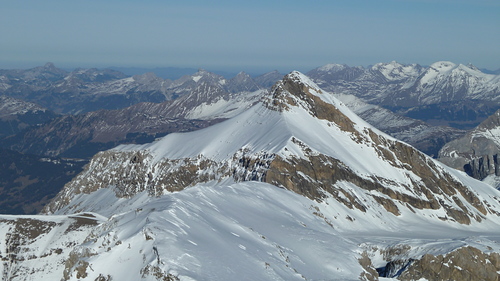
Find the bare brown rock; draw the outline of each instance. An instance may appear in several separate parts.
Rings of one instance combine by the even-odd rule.
[[[443,256],[443,255],[434,256],[429,254],[424,255],[420,260],[415,261],[399,276],[398,280],[418,280],[422,278],[429,280],[452,280],[459,281],[472,280],[497,281],[500,277],[498,273],[500,269],[498,262],[499,253],[495,253],[487,254],[474,247],[468,246],[456,250]]]

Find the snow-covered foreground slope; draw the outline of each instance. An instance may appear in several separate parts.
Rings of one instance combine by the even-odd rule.
[[[110,190],[104,190],[91,194],[83,204],[95,204],[116,213],[109,220],[94,228],[84,243],[78,245],[72,249],[73,264],[71,268],[69,280],[175,280],[261,280],[372,280],[376,275],[374,268],[383,267],[395,257],[418,259],[425,254],[440,255],[470,245],[488,252],[500,251],[500,247],[493,238],[484,235],[496,235],[494,225],[487,224],[483,227],[464,228],[445,222],[417,219],[409,213],[401,219],[391,215],[375,217],[339,205],[333,197],[321,203],[266,183],[253,182],[201,184],[182,191],[153,198],[144,193],[109,206],[109,199],[115,196]],[[368,257],[373,260],[365,265],[363,257]],[[399,230],[387,225],[398,225]],[[390,250],[398,254],[390,256]],[[100,277],[113,279],[96,279]]]
[[[83,171],[45,209],[46,213],[64,216],[71,213],[94,212],[110,219],[94,227],[83,243],[75,244],[64,280],[377,280],[379,275],[407,280],[464,280],[495,280],[500,269],[500,236],[496,232],[500,224],[500,192],[455,170],[445,167],[417,150],[378,131],[355,115],[342,103],[320,89],[304,75],[294,71],[281,81],[256,105],[229,120],[195,132],[171,134],[153,143],[144,145],[124,145],[96,155]],[[441,266],[436,272],[434,264]]]
[[[85,242],[94,227],[106,219],[96,214],[83,213],[69,216],[14,216],[0,215],[0,273],[2,280],[62,280],[67,277],[72,267],[78,264],[78,260],[74,259],[74,247]]]
[[[304,197],[268,184],[255,182],[237,184],[209,185],[199,185],[180,192],[152,198],[142,194],[127,203],[127,211],[113,217],[94,231],[97,239],[80,247],[78,251],[91,254],[89,258],[81,257],[93,268],[87,270],[88,276],[86,280],[93,280],[101,274],[112,276],[114,280],[159,280],[170,275],[183,280],[305,280],[315,280],[329,278],[358,280],[356,275],[364,270],[357,261],[356,245],[340,236],[334,228],[327,224],[323,218],[314,214],[316,204]]]

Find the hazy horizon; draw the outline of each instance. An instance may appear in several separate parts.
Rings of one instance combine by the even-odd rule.
[[[140,1],[125,0],[95,1],[73,1],[51,0],[41,2],[32,0],[20,1],[8,0],[1,4],[0,17],[3,44],[0,45],[0,68],[28,68],[52,62],[59,68],[119,67],[158,68],[167,67],[194,68],[232,72],[305,71],[330,63],[366,66],[381,62],[397,61],[401,63],[428,65],[439,60],[465,64],[471,63],[480,68],[495,70],[500,69],[500,16],[500,2],[493,0],[379,0],[330,1],[322,0],[309,3],[301,1],[218,1],[206,2],[198,0],[178,1]]]

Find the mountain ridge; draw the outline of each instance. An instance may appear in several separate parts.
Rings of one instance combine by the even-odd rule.
[[[117,193],[129,197],[137,187],[139,192],[146,191],[152,194],[161,194],[162,190],[155,190],[155,186],[165,186],[168,191],[180,190],[197,183],[227,178],[244,179],[255,178],[291,189],[312,199],[320,199],[322,195],[313,189],[301,189],[300,186],[313,187],[307,183],[309,176],[316,185],[334,185],[338,180],[329,179],[328,170],[339,170],[340,179],[361,183],[369,190],[373,188],[385,196],[373,196],[384,202],[397,215],[401,208],[388,203],[386,196],[410,204],[413,208],[436,209],[443,208],[452,221],[469,224],[474,220],[481,221],[489,211],[467,187],[457,182],[456,175],[452,175],[425,155],[373,128],[355,115],[343,104],[317,88],[313,82],[299,72],[293,72],[272,88],[271,98],[264,98],[262,103],[229,120],[204,129],[186,134],[171,134],[152,144],[120,146],[110,151],[101,153],[102,159],[94,158],[86,171],[70,185],[79,193],[86,189],[95,190],[91,181],[95,169],[101,169],[110,156],[124,162],[126,158],[137,167],[130,170],[130,178],[117,187]],[[293,169],[288,163],[294,163],[302,169],[298,178],[282,178],[279,171]],[[186,186],[176,184],[175,177],[179,166],[187,168],[187,175],[179,174],[180,178],[189,179]],[[451,200],[450,205],[438,202],[449,201],[453,193],[469,202],[459,207],[451,207],[457,203]],[[372,155],[367,163],[362,165],[353,155]],[[320,162],[331,163],[323,179]],[[105,185],[114,186],[114,179],[100,177]],[[317,170],[315,175],[306,169],[309,161]],[[201,137],[211,131],[217,138]],[[310,135],[318,136],[310,145]],[[437,196],[427,193],[426,188],[431,189]],[[64,202],[73,201],[68,199],[54,199]],[[348,142],[352,143],[348,149],[343,147]],[[301,125],[305,120],[312,120],[306,125]],[[360,204],[354,200],[345,204]],[[223,147],[218,139],[226,140]],[[146,166],[144,171],[140,167],[143,162]],[[58,209],[48,207],[51,213]],[[141,173],[148,176],[141,180]],[[208,140],[200,143],[201,138]]]

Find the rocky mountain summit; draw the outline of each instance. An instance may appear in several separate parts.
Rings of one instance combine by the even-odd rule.
[[[37,217],[27,223],[16,217],[4,218],[0,223],[0,241],[10,241],[0,250],[4,261],[0,268],[7,280],[26,280],[31,272],[36,272],[38,280],[230,280],[250,278],[254,280],[377,280],[381,277],[403,280],[468,279],[496,280],[499,271],[497,231],[500,221],[500,192],[436,161],[411,147],[381,132],[362,120],[331,94],[322,90],[302,73],[291,72],[261,96],[258,103],[223,122],[192,132],[170,134],[154,142],[141,145],[123,145],[96,155],[80,174],[71,181],[45,209],[47,216]],[[21,228],[27,224],[37,232],[29,237],[16,234],[17,224]],[[78,231],[72,240],[55,234]],[[15,252],[8,245],[23,245],[23,251]],[[456,267],[466,268],[467,274],[457,274]],[[434,262],[450,270],[435,270]],[[69,227],[76,220],[81,219],[79,224]],[[71,245],[65,249],[58,245]]]
[[[154,143],[137,146],[122,146],[96,155],[84,172],[66,187],[66,195],[73,187],[72,196],[99,187],[113,186],[117,194],[128,196],[145,191],[154,195],[181,190],[196,183],[231,178],[236,181],[245,180],[259,180],[289,189],[318,201],[329,193],[338,194],[339,190],[333,187],[339,180],[358,184],[360,188],[379,191],[378,195],[369,195],[374,200],[386,201],[387,197],[401,201],[402,205],[384,204],[396,214],[400,214],[400,208],[446,210],[444,219],[468,224],[489,213],[479,198],[448,171],[417,150],[383,134],[366,123],[331,95],[321,90],[305,76],[294,71],[273,87],[270,95],[264,96],[261,102],[243,113],[227,121],[202,130],[180,135],[176,134],[169,135]],[[120,172],[120,185],[115,184],[118,179],[108,178],[108,174],[118,174],[118,171],[104,174],[100,171],[108,165],[112,169],[120,168],[129,157],[132,164],[129,177]],[[51,213],[59,209],[57,201],[77,203],[73,198],[56,199],[49,209]],[[357,207],[365,211],[369,208],[353,199],[344,204]],[[357,152],[367,157],[368,163],[359,163],[353,155]],[[457,202],[448,200],[459,200],[460,196],[465,199],[460,208],[453,207]],[[339,172],[336,179],[331,178],[331,170]],[[292,174],[283,177],[284,169]],[[109,162],[109,158],[122,160]],[[197,173],[189,175],[190,169]],[[450,198],[454,193],[459,197]],[[315,136],[312,144],[311,136]],[[207,139],[202,143],[199,139]],[[187,181],[181,180],[186,176]]]

